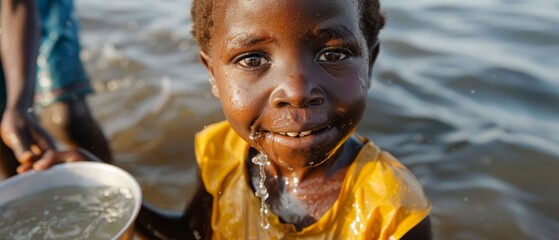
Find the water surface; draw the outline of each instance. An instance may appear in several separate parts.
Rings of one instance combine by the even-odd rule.
[[[111,239],[119,234],[131,217],[135,202],[130,189],[102,186],[97,187],[65,186],[41,191],[0,205],[0,239],[53,240],[74,240],[78,239],[99,240]]]

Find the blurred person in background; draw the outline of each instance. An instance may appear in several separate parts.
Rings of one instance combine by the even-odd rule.
[[[1,0],[1,15],[0,86],[0,108],[2,112],[0,154],[2,172],[7,177],[32,169],[43,169],[59,161],[73,161],[81,158],[83,153],[77,149],[82,148],[91,152],[106,162],[111,162],[112,158],[109,146],[100,128],[91,115],[85,96],[93,91],[79,57],[80,46],[78,35],[78,26],[73,9],[73,1],[69,0],[52,1],[48,0],[33,1],[29,0]],[[33,107],[35,100],[42,105],[41,122],[50,133],[46,132],[34,118]],[[59,152],[51,135],[71,151]]]

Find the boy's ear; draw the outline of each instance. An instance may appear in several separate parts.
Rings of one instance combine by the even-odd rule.
[[[371,47],[369,51],[369,78],[370,80],[372,76],[372,72],[374,64],[378,56],[380,49],[380,42],[377,40],[376,44]]]
[[[219,98],[219,91],[216,84],[214,75],[212,62],[208,54],[202,50],[199,53],[199,58],[200,60],[206,68],[210,76],[209,79],[209,83],[210,81],[212,95],[217,98]]]
[[[380,50],[380,44],[378,40],[378,38],[376,42],[369,50],[369,80],[367,83],[367,88],[371,88],[371,81],[373,81],[373,67],[375,64],[376,59],[377,61],[378,54]]]

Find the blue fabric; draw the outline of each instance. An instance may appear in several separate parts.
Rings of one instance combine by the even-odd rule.
[[[41,40],[37,62],[37,79],[35,100],[43,105],[47,105],[55,101],[65,101],[89,93],[93,91],[80,58],[80,46],[78,33],[79,29],[78,22],[74,13],[74,4],[73,0],[39,0],[38,3],[41,26]]]
[[[43,105],[47,105],[55,101],[65,101],[82,96],[93,91],[79,56],[80,50],[79,38],[78,34],[79,28],[78,23],[74,14],[74,5],[73,0],[37,0],[40,18],[41,36],[39,54],[37,61],[38,65],[38,69],[35,99]],[[4,76],[2,67],[0,65],[0,113],[3,112],[6,102],[6,89]]]

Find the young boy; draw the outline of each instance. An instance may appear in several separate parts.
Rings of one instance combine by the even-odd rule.
[[[429,203],[414,175],[392,156],[380,150],[370,141],[354,133],[363,115],[371,79],[371,71],[379,50],[377,36],[384,23],[377,0],[260,0],[228,0],[224,1],[194,0],[192,11],[195,36],[201,47],[200,56],[210,75],[211,91],[221,102],[227,121],[209,126],[196,136],[196,154],[203,186],[181,219],[176,222],[160,220],[147,227],[163,235],[177,230],[181,220],[189,223],[195,237],[224,239],[430,239]],[[139,226],[157,215],[145,208],[138,220]]]

